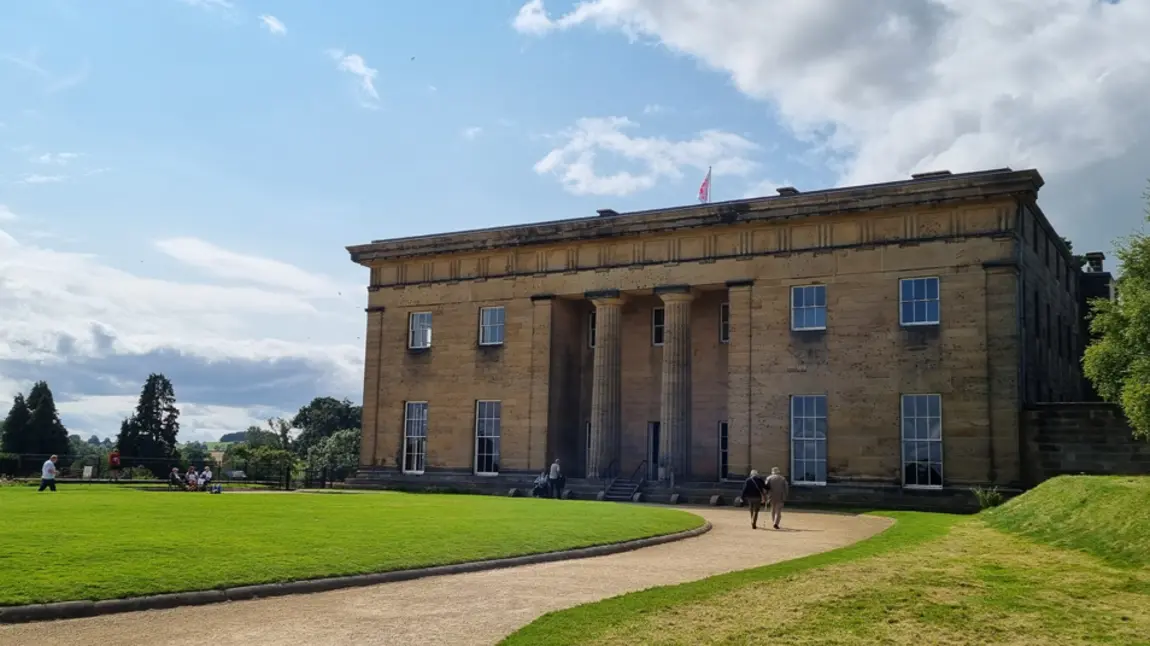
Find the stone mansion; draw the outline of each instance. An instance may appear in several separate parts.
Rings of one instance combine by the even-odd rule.
[[[372,242],[348,248],[353,261],[369,268],[361,472],[422,483],[446,476],[520,479],[536,475],[556,457],[572,478],[608,479],[634,474],[654,488],[743,478],[751,470],[778,466],[794,485],[939,489],[986,484],[1013,486],[1021,482],[1020,410],[1031,401],[1074,401],[1082,398],[1079,274],[1069,250],[1036,203],[1043,180],[1035,170],[998,169],[964,174],[925,173],[904,181],[808,192],[783,187],[773,196],[628,213],[603,210],[593,217]]]

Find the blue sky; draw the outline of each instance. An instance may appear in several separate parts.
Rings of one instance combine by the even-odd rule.
[[[358,399],[365,272],[348,261],[344,246],[379,238],[587,215],[602,207],[625,210],[691,203],[707,166],[715,166],[714,199],[740,198],[790,183],[802,189],[899,178],[921,170],[1036,166],[1049,181],[1040,203],[1080,250],[1102,248],[1138,223],[1147,165],[1150,45],[1142,45],[1150,19],[1146,3],[1099,5],[1091,0],[1008,3],[904,0],[880,6],[831,0],[591,1],[455,0],[437,3],[198,0],[9,0],[0,11],[0,309],[8,323],[0,335],[0,394],[6,399],[38,377],[50,379],[72,428],[112,435],[150,369],[173,375],[188,437],[209,438],[329,393]]]

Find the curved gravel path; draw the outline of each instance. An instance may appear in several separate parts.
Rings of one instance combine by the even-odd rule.
[[[783,530],[750,530],[747,511],[729,508],[691,508],[712,523],[713,529],[702,536],[616,555],[433,578],[315,594],[43,623],[0,626],[0,646],[47,644],[54,646],[113,644],[121,646],[185,646],[189,643],[233,643],[246,645],[292,645],[491,644],[547,612],[650,587],[685,582],[727,572],[795,558],[840,547],[874,535],[890,525],[889,519],[836,513],[787,512]]]

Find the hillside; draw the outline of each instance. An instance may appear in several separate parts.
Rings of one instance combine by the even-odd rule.
[[[1051,480],[995,509],[981,515],[991,526],[999,530],[1023,535],[1053,546],[1087,552],[1116,564],[1138,567],[1150,566],[1150,477],[1062,476]]]

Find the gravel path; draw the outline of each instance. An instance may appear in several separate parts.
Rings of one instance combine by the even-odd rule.
[[[750,530],[747,511],[728,508],[692,508],[712,523],[713,529],[702,536],[621,554],[305,595],[35,624],[0,626],[0,646],[115,644],[121,646],[185,646],[190,643],[232,643],[248,645],[290,645],[491,644],[547,612],[654,586],[679,583],[833,549],[872,536],[889,526],[888,519],[835,513],[787,512],[782,530]]]

